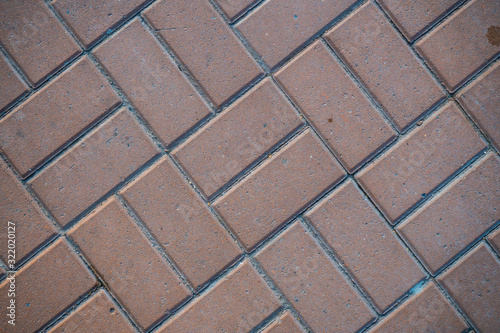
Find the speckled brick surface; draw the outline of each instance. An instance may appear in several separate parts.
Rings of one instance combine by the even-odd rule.
[[[0,0],[0,332],[15,333],[48,332],[207,332],[497,332],[500,328],[500,122],[500,3],[496,0],[343,0],[327,1],[305,0]]]

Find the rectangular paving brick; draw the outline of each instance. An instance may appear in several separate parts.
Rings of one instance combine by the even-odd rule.
[[[40,245],[56,234],[56,230],[37,204],[16,178],[14,174],[4,162],[0,159],[0,187],[1,191],[0,202],[0,219],[1,223],[0,242],[0,258],[9,266],[15,262],[18,263]],[[15,253],[8,252],[9,240],[8,235],[10,231],[15,237],[14,241],[15,249]],[[13,265],[9,269],[14,270]],[[8,261],[13,259],[13,263]],[[15,255],[15,257],[9,256],[10,255]],[[7,228],[10,226],[14,228]]]
[[[500,219],[500,161],[494,153],[490,153],[462,176],[451,184],[442,192],[426,204],[407,220],[406,220],[396,228],[420,257],[433,274]]]
[[[2,86],[0,90],[0,113],[14,103],[18,98],[22,96],[28,92],[29,88],[14,70],[10,64],[8,63],[3,55],[0,55],[0,81],[2,82]]]
[[[415,44],[416,50],[423,56],[449,89],[453,91],[459,87],[464,81],[492,59],[500,53],[500,15],[498,15],[498,0],[472,0],[443,22]]]
[[[307,0],[271,0],[265,2],[236,25],[238,29],[267,64],[271,68],[277,64],[352,5],[356,0],[321,1]]]
[[[334,251],[338,257],[373,300],[378,309],[382,312],[411,289],[416,284],[426,276],[398,240],[393,231],[377,213],[359,189],[349,180],[322,201],[305,215],[308,218]]]
[[[55,0],[52,4],[68,25],[72,29],[83,45],[87,48],[93,44],[102,36],[121,22],[125,20],[142,7],[149,0],[94,0],[83,2],[71,0]]]
[[[108,119],[89,135],[65,153],[52,164],[30,181],[30,185],[57,219],[63,226],[71,221],[102,196],[112,189],[157,154],[157,150],[149,139],[141,129],[136,121],[125,109],[121,109],[114,115]]]
[[[327,189],[340,181],[346,175],[332,155],[316,136],[308,129],[285,146],[276,154],[266,161],[251,174],[221,197],[214,202],[215,207],[247,249],[251,249],[303,208],[307,206],[309,202]]]
[[[487,238],[489,242],[499,255],[500,255],[500,228],[497,228],[497,229],[489,234]]]
[[[305,332],[297,321],[288,309],[287,311],[275,320],[267,327],[261,333],[301,333]]]
[[[407,38],[407,39],[412,40],[414,39],[429,26],[440,18],[451,8],[457,3],[461,1],[457,0],[442,0],[438,1],[418,0],[380,0],[380,5],[386,10],[388,14]]]
[[[214,0],[218,4],[224,13],[231,21],[241,14],[250,7],[250,6],[255,3],[259,0]]]
[[[457,94],[456,98],[466,111],[487,135],[498,150],[500,150],[500,120],[500,113],[498,109],[500,102],[500,62],[498,62],[490,68],[471,84]]]
[[[375,316],[358,293],[339,271],[331,260],[299,222],[295,222],[291,227],[256,255],[257,260],[268,275],[302,317],[313,330],[319,332],[331,331],[346,332],[358,331],[372,320]]]
[[[63,64],[77,56],[82,50],[52,13],[43,0],[21,0],[17,1],[0,1],[0,42],[26,75],[32,84],[39,85],[47,76],[52,74],[60,68]]]
[[[483,149],[485,145],[473,128],[458,109],[456,103],[448,103],[424,122],[422,126],[418,127],[400,141],[372,164],[361,171],[356,177],[389,219],[392,224],[403,214],[427,195]]]
[[[434,282],[429,282],[418,294],[414,295],[397,308],[375,326],[368,331],[372,333],[424,332],[435,332],[446,333],[465,332],[468,328],[468,326],[439,290]]]
[[[420,62],[402,38],[377,8],[371,2],[367,2],[332,30],[326,34],[326,38],[336,51],[343,59],[381,105],[400,130],[404,129],[433,106],[444,97],[444,93],[436,81]]]
[[[16,273],[14,282],[16,313],[15,327],[9,324],[6,309],[0,319],[0,331],[5,332],[34,332],[41,328],[53,318],[60,314],[93,288],[97,282],[95,278],[74,251],[72,251],[64,240],[61,238],[54,243]],[[8,297],[9,289],[12,289],[9,274],[0,286],[0,303],[4,309],[12,298]]]
[[[117,298],[128,310],[142,328],[147,328],[167,314],[189,296],[188,290],[165,260],[153,249],[145,236],[116,200],[112,198],[81,222],[69,232],[69,236],[74,240],[90,263],[95,268]]]
[[[258,274],[249,262],[245,260],[211,289],[206,293],[201,295],[180,313],[171,319],[156,332],[160,333],[203,332],[249,332],[260,323],[274,312],[280,308],[280,303],[262,278]]]
[[[348,170],[353,171],[368,157],[394,138],[395,133],[392,129],[345,72],[333,56],[320,41],[316,42],[295,58],[276,74],[276,78],[313,125],[325,139],[339,159]]]
[[[140,22],[136,19],[111,38],[95,49],[94,54],[156,134],[167,146],[209,114],[210,110],[160,45],[150,33],[144,28]]]
[[[446,289],[453,299],[457,301],[459,305],[475,326],[482,332],[496,332],[500,326],[500,261],[484,243],[482,243],[457,262],[454,266],[439,277],[439,281]]]
[[[174,1],[160,0],[144,11],[144,16],[158,33],[172,49],[198,81],[216,105],[221,104],[262,73],[260,68],[212,6],[208,0]]]
[[[128,321],[115,303],[105,290],[101,290],[77,308],[76,311],[71,314],[49,331],[51,333],[64,333],[87,332],[137,332],[134,328]]]
[[[233,104],[195,135],[190,138],[172,153],[208,198],[263,154],[304,123],[292,106],[269,79],[266,79]]]
[[[197,287],[204,283],[214,275],[236,259],[240,252],[236,244],[192,188],[168,159],[163,159],[122,191],[123,196],[170,256],[185,274],[192,284]]]
[[[87,57],[83,57],[60,76],[35,94],[0,121],[0,147],[20,174],[25,177],[30,174],[48,158],[54,155],[83,131],[99,120],[119,104],[120,100],[116,94]]]

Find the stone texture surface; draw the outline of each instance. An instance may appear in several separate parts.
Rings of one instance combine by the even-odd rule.
[[[488,235],[488,240],[492,246],[496,251],[496,252],[500,254],[500,229],[497,229]]]
[[[340,272],[298,220],[287,230],[256,255],[257,260],[265,271],[312,329],[319,332],[330,331],[354,332],[360,329],[373,319],[373,314],[359,294]]]
[[[399,129],[404,129],[438,102],[445,95],[436,81],[418,60],[416,56],[406,44],[403,39],[391,25],[379,10],[372,3],[367,2],[326,34],[326,38],[335,50],[345,61],[350,68],[365,85],[374,97],[381,105]]]
[[[424,57],[450,90],[454,90],[466,79],[490,60],[500,53],[500,11],[497,0],[474,0],[470,1],[414,45],[418,51]]]
[[[280,316],[262,331],[262,333],[301,333],[305,332],[289,310]]]
[[[220,6],[222,10],[229,19],[233,19],[240,15],[241,14],[255,3],[259,1],[257,0],[215,0],[216,3]]]
[[[144,234],[139,229],[116,200],[112,198],[86,218],[70,231],[69,235],[75,242],[81,250],[83,254],[97,270],[111,290],[130,312],[131,314],[143,328],[149,327],[190,295],[188,290],[164,259],[154,250]]]
[[[238,40],[209,2],[205,0],[198,0],[175,2],[164,0],[157,2],[143,13],[145,17],[191,72],[216,105],[221,104],[255,78],[260,75],[260,69],[249,53]]]
[[[397,227],[398,232],[402,235],[430,270],[434,273],[500,219],[500,161],[496,154],[490,153],[477,163],[461,177],[455,181],[447,188],[431,200],[413,215]]]
[[[21,176],[25,177],[31,173],[49,157],[55,154],[81,133],[105,115],[120,103],[119,98],[88,58],[84,56],[60,76],[31,97],[0,121],[0,148],[7,156]]]
[[[21,96],[28,92],[29,87],[22,80],[12,67],[1,54],[0,57],[0,79],[2,83],[2,88],[0,91],[0,113],[6,109],[16,101]]]
[[[38,86],[47,76],[52,74],[68,61],[80,53],[81,49],[50,10],[43,0],[21,0],[19,1],[1,1],[0,6],[0,43],[12,57],[33,85]]]
[[[270,79],[266,79],[228,108],[212,122],[172,153],[183,167],[208,197],[246,168],[263,154],[270,149],[303,123],[291,105],[279,91]]]
[[[452,268],[439,277],[439,281],[456,301],[478,329],[483,332],[495,332],[500,326],[500,261],[484,243],[482,243],[452,266]]]
[[[422,126],[417,128],[390,149],[379,159],[359,173],[357,178],[363,186],[392,222],[396,220],[409,209],[424,198],[437,186],[450,176],[485,147],[484,143],[454,103],[448,103],[424,122]]]

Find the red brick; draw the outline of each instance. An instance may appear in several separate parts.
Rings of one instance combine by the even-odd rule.
[[[384,7],[388,14],[407,38],[407,39],[412,40],[429,26],[440,18],[459,1],[455,0],[427,1],[428,0],[380,0],[381,6]]]
[[[464,332],[469,328],[464,321],[439,290],[436,286],[434,282],[430,282],[417,294],[413,296],[396,309],[369,331],[370,333],[381,332],[387,333],[410,332],[439,332],[445,333]]]
[[[382,312],[411,289],[418,282],[423,279],[425,275],[399,241],[392,230],[376,212],[366,198],[350,179],[343,185],[323,200],[305,215],[309,219],[354,277],[364,288],[373,300],[378,309]]]
[[[68,25],[86,48],[90,46],[109,30],[113,28],[139,10],[148,0],[93,0],[84,2],[72,0],[55,0],[52,5],[64,19]]]
[[[227,109],[212,122],[172,153],[199,186],[208,198],[225,184],[250,165],[263,154],[303,123],[291,105],[268,78],[259,84]]]
[[[84,255],[95,268],[117,298],[130,312],[142,328],[147,328],[167,314],[189,295],[188,289],[184,286],[179,278],[161,256],[153,249],[145,236],[126,213],[116,200],[112,198],[86,218],[70,231],[69,235],[77,244]]]
[[[241,14],[246,10],[254,3],[258,2],[258,0],[215,0],[216,4],[217,2],[221,8],[226,16],[231,20],[235,19],[235,18]]]
[[[402,38],[382,14],[371,2],[367,2],[327,34],[326,38],[353,71],[365,85],[383,107],[399,129],[404,129],[425,112],[443,98],[444,94],[438,84],[420,62]]]
[[[316,42],[276,74],[276,77],[313,125],[326,140],[336,155],[346,168],[352,171],[369,156],[394,138],[395,133],[349,77],[331,54],[321,42]]]
[[[110,331],[111,332],[136,332],[132,325],[129,323],[112,299],[103,289],[84,303],[74,312],[49,331],[53,333],[102,332]]]
[[[358,174],[357,178],[384,212],[392,223],[435,188],[449,177],[485,147],[484,143],[458,109],[455,103],[448,103],[424,122],[422,126],[418,127],[389,150],[381,157]]]
[[[488,237],[488,240],[492,246],[496,251],[496,252],[500,254],[500,228],[497,228],[494,232],[490,233]]]
[[[37,331],[46,324],[54,317],[60,314],[93,288],[97,282],[93,275],[76,254],[69,247],[64,239],[59,239],[15,274],[15,295],[16,313],[15,328],[6,321],[11,320],[6,315],[6,309],[0,320],[0,331],[5,332],[32,332]],[[3,307],[11,302],[8,293],[10,284],[9,280],[5,280],[0,286],[0,303]]]
[[[494,154],[490,153],[462,176],[447,187],[444,191],[427,203],[417,212],[397,227],[398,230],[416,253],[420,256],[427,267],[434,273],[494,224],[500,219],[500,161]]]
[[[55,72],[65,63],[72,59],[81,52],[81,49],[51,12],[43,0],[19,0],[17,1],[1,1],[0,6],[0,42],[11,56],[19,65],[21,69],[35,86],[39,85],[47,76]]]
[[[196,332],[248,332],[279,308],[280,304],[262,278],[257,273],[249,262],[246,260],[206,293],[202,295],[158,330],[159,333],[173,332],[173,333]]]
[[[500,23],[500,17],[497,11],[498,2],[494,0],[473,0],[460,9],[422,39],[415,46],[418,52],[423,56],[449,89],[454,91],[466,79],[499,53],[498,31]]]
[[[9,222],[14,223],[15,230],[15,261],[19,262],[39,246],[57,233],[55,229],[34,200],[22,186],[8,166],[0,159],[0,187],[2,195],[0,197],[0,220],[2,224],[0,236],[0,256],[5,263],[9,266],[8,260],[12,260],[12,257],[8,258],[8,230]],[[9,268],[14,271],[14,266]]]
[[[298,0],[289,1],[288,0],[272,0],[266,2],[237,24],[238,29],[267,64],[272,68],[311,37],[352,5],[356,1],[352,0],[326,1]]]
[[[291,227],[257,254],[256,258],[265,271],[312,329],[319,332],[330,331],[346,332],[357,331],[363,327],[374,318],[373,314],[360,296],[335,266],[325,253],[302,226],[300,222],[295,222]]]
[[[231,238],[189,184],[182,177],[169,160],[163,159],[123,190],[122,195],[175,262],[186,275],[192,284],[197,287],[204,283],[214,275],[233,261],[241,253]]]
[[[449,270],[439,277],[439,281],[456,301],[477,328],[483,332],[495,332],[500,326],[500,261],[483,242],[480,245],[461,259]]]
[[[88,58],[84,57],[72,66],[59,77],[32,96],[24,103],[0,121],[0,147],[21,175],[25,177],[30,174],[48,158],[54,155],[82,132],[104,116],[121,102],[119,98]]]
[[[20,97],[28,92],[29,87],[24,83],[11,66],[1,54],[0,56],[0,82],[2,82],[0,93],[0,112],[6,109]]]
[[[345,175],[340,166],[326,148],[310,130],[306,131],[290,142],[275,155],[260,166],[250,175],[213,203],[217,210],[226,221],[247,249],[252,248],[293,216],[297,212],[308,205],[310,201],[327,189],[340,181]]]
[[[174,2],[164,0],[160,0],[144,12],[145,17],[186,66],[198,81],[216,105],[221,104],[262,73],[260,68],[212,6],[207,0],[178,1]]]
[[[278,318],[270,325],[261,332],[263,333],[298,333],[305,332],[297,321],[289,311],[287,311]]]
[[[103,66],[107,70],[148,124],[167,146],[205,117],[210,114],[210,110],[187,80],[180,72],[176,66],[150,33],[146,30],[138,20],[134,20],[115,35],[97,48],[94,53]]]
[[[500,90],[500,62],[498,62],[490,68],[475,81],[460,92],[456,97],[459,102],[473,119],[482,129],[488,136],[497,149],[500,150],[500,131],[497,130],[500,128],[500,113],[497,108],[500,104],[500,96],[498,93]]]
[[[62,225],[66,225],[87,208],[130,175],[145,163],[156,155],[157,151],[150,141],[139,127],[139,125],[125,109],[121,109],[97,128],[87,137],[78,143],[30,181],[31,186]]]

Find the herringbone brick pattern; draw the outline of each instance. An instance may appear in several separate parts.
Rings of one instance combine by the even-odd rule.
[[[0,0],[0,332],[19,332],[500,332],[500,2],[496,0],[329,0]]]

